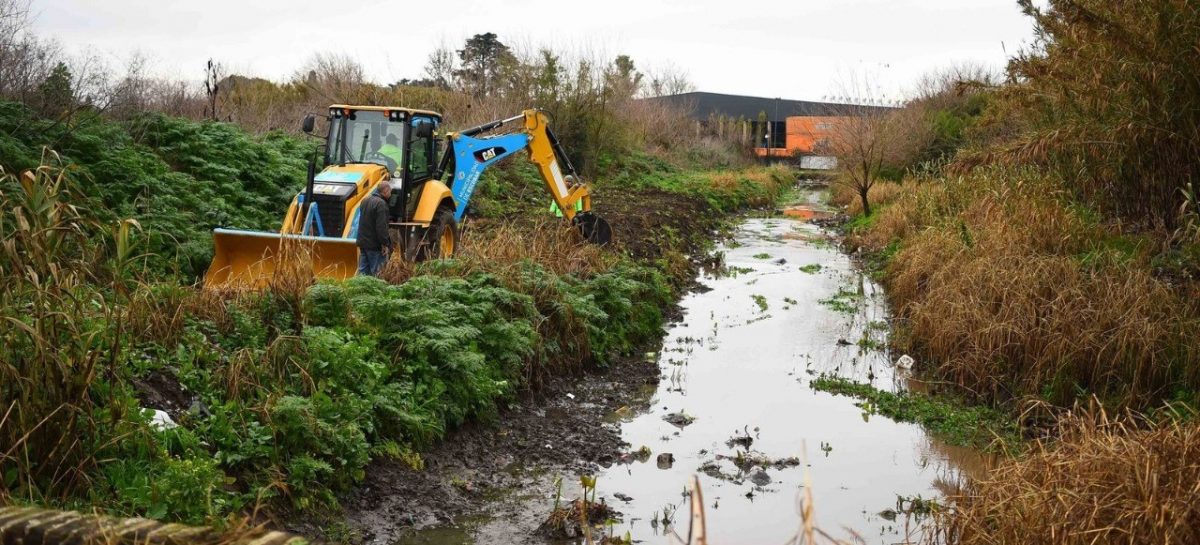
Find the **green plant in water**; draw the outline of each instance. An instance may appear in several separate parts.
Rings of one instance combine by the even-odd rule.
[[[863,295],[855,292],[840,288],[838,292],[828,298],[820,300],[819,303],[828,307],[837,312],[849,314],[855,314],[859,309],[858,304],[863,299]]]
[[[861,400],[855,405],[865,410],[865,414],[880,414],[897,421],[918,423],[942,440],[955,445],[979,447],[991,450],[1008,450],[1016,447],[1021,443],[1017,423],[991,407],[967,406],[947,398],[909,392],[889,392],[877,389],[870,385],[859,383],[840,377],[823,375],[813,380],[810,385],[815,390],[854,397]]]

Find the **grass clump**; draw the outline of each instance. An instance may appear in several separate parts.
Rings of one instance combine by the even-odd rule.
[[[859,305],[864,297],[861,293],[843,288],[839,288],[838,292],[827,298],[820,300],[819,303],[839,313],[852,314],[856,313],[859,309]]]
[[[821,376],[812,381],[811,385],[815,390],[854,397],[860,400],[856,405],[864,410],[864,417],[873,414],[880,414],[894,420],[920,424],[940,439],[957,446],[971,446],[996,450],[1003,450],[1018,443],[1020,437],[1016,422],[999,412],[986,407],[970,406],[942,397],[904,392],[889,392],[877,389],[869,384],[858,383],[841,377]]]
[[[1112,419],[1099,410],[1067,417],[1059,423],[1060,437],[1052,442],[1038,442],[1029,455],[1005,461],[949,498],[952,509],[938,514],[931,538],[965,545],[1001,543],[1052,544],[1077,544],[1194,543],[1200,523],[1194,500],[1200,491],[1200,429],[1194,422],[1151,422],[1127,418]]]

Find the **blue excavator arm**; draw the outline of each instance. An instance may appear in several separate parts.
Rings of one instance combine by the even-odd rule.
[[[434,177],[441,180],[448,171],[453,177],[448,184],[456,204],[455,221],[461,221],[477,188],[480,177],[489,167],[521,151],[527,151],[529,159],[537,168],[551,197],[568,220],[579,228],[585,239],[603,245],[611,240],[611,229],[606,221],[592,213],[590,187],[582,183],[549,126],[547,116],[541,111],[530,109],[519,115],[491,122],[447,135],[447,146]],[[522,122],[517,131],[501,134],[480,136],[518,123]]]

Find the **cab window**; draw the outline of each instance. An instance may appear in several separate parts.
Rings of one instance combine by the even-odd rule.
[[[410,181],[419,181],[429,178],[432,173],[432,163],[436,158],[434,143],[436,139],[433,135],[437,127],[437,119],[431,117],[418,115],[413,117],[411,135],[408,145],[408,150],[410,154],[408,169]],[[421,132],[419,128],[430,125],[430,136],[418,137],[417,134]]]
[[[353,111],[347,117],[342,111],[334,110],[332,118],[330,140],[327,149],[327,163],[373,163],[381,165],[391,171],[396,171],[402,163],[403,153],[403,121],[390,121],[384,112],[367,110]],[[345,140],[342,139],[342,124],[345,124]]]

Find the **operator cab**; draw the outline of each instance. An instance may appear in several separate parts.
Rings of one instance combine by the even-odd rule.
[[[406,210],[416,203],[416,199],[409,196],[419,193],[419,188],[433,176],[441,142],[434,138],[442,116],[432,111],[390,107],[333,105],[329,110],[329,122],[324,159],[325,166],[355,164],[375,164],[384,167],[388,174],[386,183],[393,185],[393,194],[389,206],[393,218],[407,217]],[[316,119],[311,115],[305,118],[302,127],[305,133],[312,133]]]
[[[406,186],[429,179],[434,170],[438,145],[434,137],[441,120],[440,115],[434,112],[401,108],[334,105],[330,107],[324,160],[325,166],[336,165],[373,163],[384,167],[392,179],[401,181]],[[303,131],[311,133],[314,125],[313,116],[305,117]]]

